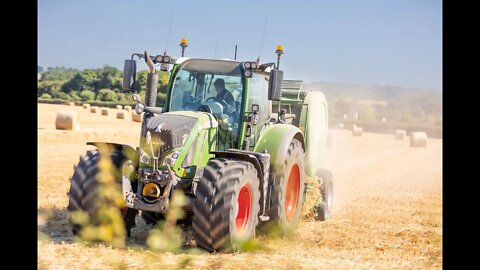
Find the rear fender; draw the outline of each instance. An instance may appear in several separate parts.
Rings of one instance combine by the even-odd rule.
[[[302,131],[297,127],[292,125],[286,124],[274,124],[276,125],[267,126],[262,133],[255,146],[254,152],[263,152],[265,149],[269,155],[270,153],[270,163],[275,169],[282,165],[286,157],[287,153],[290,143],[293,139],[297,139],[302,145],[304,152],[306,151],[305,146],[304,137]]]

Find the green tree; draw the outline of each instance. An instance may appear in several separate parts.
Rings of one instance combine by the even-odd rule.
[[[104,101],[115,101],[117,100],[117,96],[115,92],[115,91],[108,89],[100,89],[97,95],[97,100]]]
[[[42,75],[40,81],[51,81],[55,80],[60,81],[67,81],[74,77],[79,71],[75,69],[62,67],[53,67],[55,68],[50,67],[49,66],[45,72],[42,67],[41,71],[39,72],[43,74]]]
[[[92,91],[86,90],[84,90],[80,92],[80,97],[82,101],[91,101],[95,100],[95,93]]]
[[[61,88],[64,83],[64,81],[52,80],[54,81],[42,81],[38,82],[37,87],[37,93],[39,96],[45,93],[50,95],[54,97],[55,93],[60,92]]]
[[[117,69],[113,67],[107,66],[105,66],[101,69],[97,69],[96,72],[98,75],[98,88],[101,89],[116,89],[120,90],[121,88],[121,72]]]
[[[98,89],[99,80],[98,75],[94,70],[90,69],[87,69],[82,71],[77,74],[70,80],[62,86],[62,91],[68,93],[71,91],[74,91],[93,90],[95,93]]]

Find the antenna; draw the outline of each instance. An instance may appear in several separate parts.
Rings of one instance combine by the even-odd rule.
[[[257,62],[259,62],[260,57],[262,50],[265,36],[266,32],[267,25],[268,21],[268,17],[266,17],[264,26],[263,33],[261,39],[260,47],[258,55]]]
[[[171,30],[171,26],[173,17],[173,12],[172,10],[169,22],[169,25],[167,35],[166,43],[165,48],[164,55],[166,55],[168,46],[169,38]]]
[[[237,54],[237,45],[235,45],[235,50],[234,59],[236,62]]]

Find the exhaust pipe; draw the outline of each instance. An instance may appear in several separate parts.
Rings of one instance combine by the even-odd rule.
[[[149,107],[156,107],[157,90],[158,86],[158,76],[156,72],[154,64],[152,60],[149,56],[145,50],[144,54],[144,58],[146,63],[149,68],[149,72],[147,75],[147,81],[145,99],[145,104]]]

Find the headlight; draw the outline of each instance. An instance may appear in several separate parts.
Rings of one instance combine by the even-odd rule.
[[[251,68],[253,69],[257,69],[257,63],[256,62],[252,62],[251,64]]]
[[[164,159],[163,164],[166,165],[172,166],[178,158],[179,156],[179,152],[177,151],[175,151],[167,155]]]
[[[247,69],[251,68],[251,62],[245,62],[244,64],[244,68]]]
[[[151,160],[150,158],[145,151],[140,148],[140,162],[147,164],[150,164]]]
[[[247,77],[251,77],[252,76],[252,72],[249,70],[245,70],[245,76]]]

